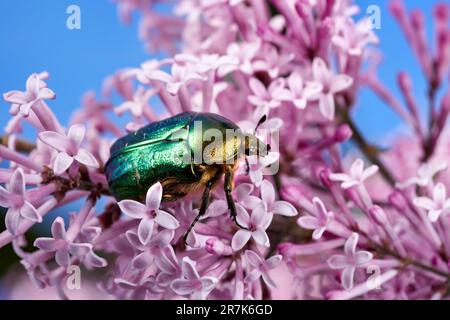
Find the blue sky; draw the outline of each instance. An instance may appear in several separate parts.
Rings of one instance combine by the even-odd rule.
[[[137,37],[137,18],[131,26],[123,26],[118,19],[115,5],[108,0],[42,0],[38,1],[22,0],[1,0],[0,9],[3,14],[0,24],[0,39],[2,46],[0,53],[0,92],[23,88],[25,80],[30,73],[48,70],[52,76],[49,85],[57,94],[57,100],[51,102],[51,106],[63,123],[67,122],[72,111],[79,105],[82,94],[91,89],[99,91],[104,78],[118,69],[130,66],[137,66],[150,56],[144,49]],[[378,4],[381,8],[381,30],[377,30],[381,43],[381,48],[385,53],[385,60],[380,70],[380,78],[390,88],[396,87],[395,74],[401,70],[407,70],[412,76],[419,101],[425,103],[424,97],[425,88],[420,71],[417,67],[414,58],[387,8],[388,0],[370,1],[357,0],[364,12],[369,4]],[[373,139],[379,139],[389,130],[396,128],[399,124],[398,118],[369,91],[363,90],[358,100],[356,118],[363,131]],[[81,30],[70,30],[66,28],[66,8],[73,3],[81,8]],[[429,27],[431,27],[431,5],[438,1],[406,0],[408,7],[426,10]],[[0,126],[4,125],[9,118],[7,103],[0,101]]]

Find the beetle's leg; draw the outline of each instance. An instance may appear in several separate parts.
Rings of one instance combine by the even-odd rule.
[[[208,181],[206,185],[203,193],[201,206],[199,212],[189,227],[185,234],[183,238],[185,244],[186,244],[188,235],[191,232],[195,225],[199,220],[206,212],[209,202],[209,196],[211,189],[213,185],[217,179],[216,176]]]
[[[237,215],[236,206],[234,200],[232,196],[233,184],[233,166],[228,165],[227,167],[226,165],[225,178],[224,189],[226,196],[228,207],[230,211],[230,216],[232,220],[236,223],[236,225],[242,229],[247,229],[239,224],[237,220]]]

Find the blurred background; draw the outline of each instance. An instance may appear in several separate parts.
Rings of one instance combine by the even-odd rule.
[[[161,57],[165,55],[146,52],[137,35],[138,15],[134,17],[132,24],[125,26],[118,19],[116,4],[109,0],[38,0],[0,0],[0,10],[2,17],[0,21],[0,94],[12,90],[23,90],[27,77],[34,72],[48,71],[52,77],[47,82],[49,86],[57,95],[57,100],[48,102],[62,123],[66,123],[74,109],[80,106],[82,95],[92,89],[99,95],[104,78],[125,67],[136,67],[149,58]],[[376,1],[356,0],[361,9],[361,15],[365,14],[368,6],[377,4],[381,9],[381,29],[375,31],[380,39],[380,46],[385,58],[379,70],[379,76],[383,83],[397,94],[396,75],[399,71],[408,71],[414,83],[417,101],[425,107],[425,84],[415,59],[398,26],[387,9],[389,1],[381,0]],[[362,90],[357,103],[355,118],[361,129],[370,139],[379,142],[385,140],[389,131],[402,130],[399,118],[369,90]],[[2,279],[7,270],[16,264],[11,248],[0,249],[0,298],[4,297],[5,290],[11,281]],[[432,30],[432,6],[441,1],[405,0],[408,8],[422,9],[425,13],[429,36]],[[65,11],[69,5],[78,5],[81,10],[81,30],[69,30],[66,26],[66,21],[69,15]],[[0,125],[2,129],[10,118],[8,111],[9,105],[1,99],[0,104]],[[0,211],[0,230],[4,230],[3,221],[3,212]],[[60,212],[46,217],[46,221],[52,221]],[[170,6],[160,6],[160,10],[169,12]],[[62,209],[70,212],[70,207]]]

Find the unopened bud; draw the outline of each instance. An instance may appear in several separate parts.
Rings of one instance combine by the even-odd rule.
[[[334,138],[336,142],[345,142],[349,140],[352,137],[353,133],[351,129],[348,125],[345,124],[338,127],[334,135]]]
[[[216,238],[211,238],[206,241],[206,251],[211,254],[219,256],[227,256],[232,255],[233,252],[231,247],[227,245],[226,246],[223,242]]]
[[[391,203],[397,210],[402,211],[406,209],[407,205],[407,204],[402,194],[398,191],[394,191],[393,193],[389,195],[388,200],[389,198],[389,203]]]

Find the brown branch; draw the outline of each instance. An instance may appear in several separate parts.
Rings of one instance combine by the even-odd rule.
[[[389,170],[384,164],[378,156],[378,150],[374,146],[369,144],[361,132],[352,119],[348,111],[341,108],[338,108],[341,117],[343,122],[347,124],[351,129],[353,133],[352,139],[356,144],[360,150],[366,157],[369,161],[378,166],[380,173],[383,177],[391,186],[395,186],[395,180],[393,176]]]
[[[19,139],[16,139],[15,144],[15,150],[16,150],[20,152],[29,153],[36,148],[36,145],[28,141]],[[10,137],[9,135],[2,135],[4,136],[0,136],[0,145],[8,146]]]

